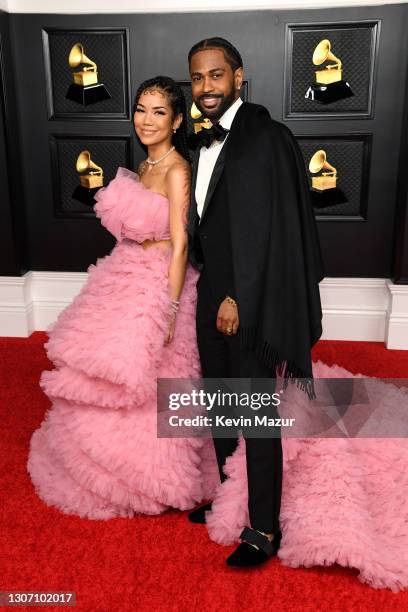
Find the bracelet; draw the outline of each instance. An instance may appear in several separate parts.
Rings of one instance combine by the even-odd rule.
[[[179,300],[172,300],[170,306],[174,313],[176,313],[177,312],[179,308],[180,302]]]
[[[228,303],[236,307],[237,306],[237,302],[234,299],[227,295],[226,298],[225,298]]]

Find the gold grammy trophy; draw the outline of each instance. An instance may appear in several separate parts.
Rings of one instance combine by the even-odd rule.
[[[309,165],[309,171],[313,174],[320,172],[322,170],[328,170],[328,172],[322,172],[320,176],[312,177],[312,188],[320,191],[335,188],[337,183],[337,169],[327,161],[326,152],[321,149],[316,151],[310,160]]]
[[[96,63],[85,55],[82,43],[76,43],[71,49],[68,59],[69,66],[72,68],[80,68],[72,73],[73,81],[67,92],[66,97],[67,98],[83,105],[89,105],[106,99],[110,99],[111,97],[104,84],[98,82],[98,73]]]
[[[326,65],[323,69],[315,70],[315,83],[310,85],[304,97],[324,104],[328,104],[335,101],[353,96],[354,95],[350,87],[349,83],[342,79],[343,73],[341,60],[331,52],[331,42],[327,39],[322,39],[314,49],[312,60],[315,66],[321,66],[325,61],[334,62]]]
[[[193,101],[190,111],[190,116],[194,121],[193,125],[194,133],[190,133],[188,137],[188,145],[190,149],[194,149],[197,145],[196,140],[196,134],[203,129],[209,129],[213,126],[211,122],[208,118],[204,118],[200,121],[202,114]]]
[[[317,176],[312,176],[312,190],[311,190],[313,205],[318,208],[322,208],[347,202],[347,199],[343,191],[337,187],[337,181],[338,177],[337,170],[334,166],[327,161],[327,154],[323,149],[319,149],[314,153],[309,162],[309,171],[313,174],[322,173]]]
[[[95,202],[94,199],[94,195],[99,188],[103,187],[103,181],[104,177],[103,173],[103,169],[92,161],[90,151],[84,150],[79,155],[76,161],[76,170],[79,175],[80,184],[75,189],[72,197],[80,202],[89,206],[93,206]]]

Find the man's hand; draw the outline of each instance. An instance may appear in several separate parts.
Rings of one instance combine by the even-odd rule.
[[[217,315],[217,319],[216,324],[218,331],[219,331],[228,335],[235,335],[238,330],[239,324],[238,307],[230,303],[225,299],[224,299],[219,308]]]

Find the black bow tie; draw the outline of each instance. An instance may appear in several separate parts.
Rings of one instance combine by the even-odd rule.
[[[220,124],[216,123],[210,128],[203,128],[196,134],[191,134],[189,138],[189,145],[191,149],[195,149],[198,147],[204,146],[208,148],[214,141],[218,141],[223,142],[225,139],[229,131],[221,126]]]

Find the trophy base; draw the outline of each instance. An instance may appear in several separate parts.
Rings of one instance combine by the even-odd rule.
[[[66,94],[66,98],[85,106],[111,98],[111,96],[106,88],[103,84],[99,84],[87,86],[83,86],[76,84],[71,84]]]
[[[93,207],[95,203],[94,196],[101,187],[93,188],[88,188],[78,185],[75,189],[72,195],[72,198],[89,207]]]
[[[345,81],[340,81],[325,85],[313,83],[308,89],[304,97],[323,104],[328,104],[343,99],[354,96],[349,84]]]
[[[313,207],[320,209],[336,205],[347,203],[348,199],[342,190],[336,187],[336,188],[327,189],[322,191],[313,189],[314,188],[310,189],[311,196]]]

